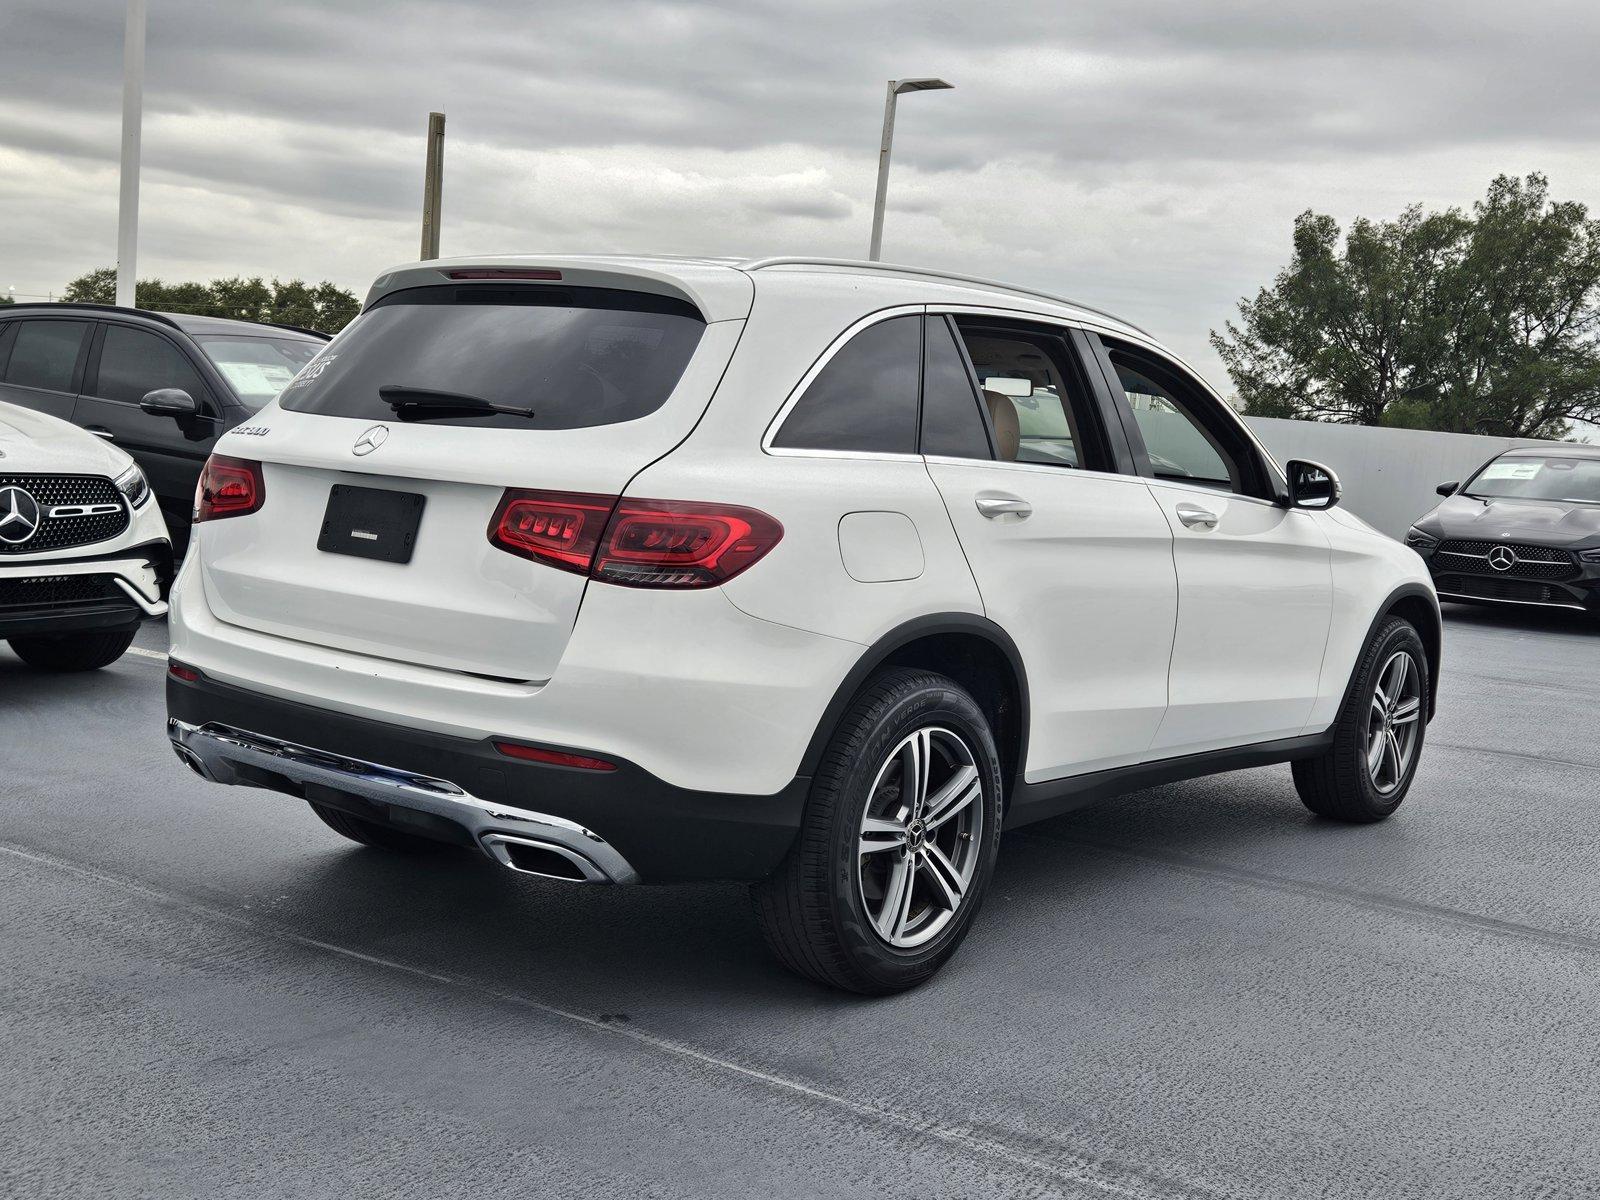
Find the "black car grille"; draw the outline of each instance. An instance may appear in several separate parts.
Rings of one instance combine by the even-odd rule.
[[[121,493],[110,479],[102,476],[67,475],[0,474],[0,491],[15,485],[31,494],[41,509],[37,531],[25,541],[18,543],[0,538],[0,555],[31,554],[85,545],[115,537],[127,529],[131,518]],[[117,506],[116,511],[102,514],[54,517],[47,516],[49,508],[70,505],[113,505]],[[0,519],[9,512],[9,506],[0,501]]]
[[[118,601],[132,606],[132,602],[108,574],[72,574],[0,579],[0,614],[21,610],[44,609],[55,610],[80,606],[98,605]]]
[[[1439,546],[1433,559],[1438,570],[1487,575],[1496,578],[1558,580],[1570,578],[1578,574],[1579,566],[1572,554],[1566,550],[1527,544],[1485,541],[1445,540]],[[1490,565],[1488,555],[1497,547],[1513,551],[1517,560],[1507,571],[1498,571]]]
[[[1451,574],[1446,573],[1435,576],[1435,585],[1439,593],[1482,599],[1565,606],[1582,606],[1572,593],[1565,588],[1544,583],[1501,576],[1497,577]]]

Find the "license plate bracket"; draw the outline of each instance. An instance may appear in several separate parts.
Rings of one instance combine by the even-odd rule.
[[[410,563],[427,496],[421,494],[347,485],[334,485],[331,489],[317,545],[321,551],[401,564]]]

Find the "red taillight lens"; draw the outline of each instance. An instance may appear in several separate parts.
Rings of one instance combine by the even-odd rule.
[[[193,522],[199,522],[249,514],[258,511],[264,502],[265,489],[261,466],[258,462],[213,454],[207,460],[198,483],[193,512]]]
[[[755,510],[723,504],[623,499],[613,514],[592,571],[593,578],[620,584],[643,587],[712,587],[736,576],[770,551],[782,537],[782,527],[775,519]]]
[[[197,682],[201,676],[198,671],[175,660],[169,658],[168,669],[169,675],[183,682]]]
[[[780,522],[756,510],[730,505],[608,497],[597,495],[508,489],[489,527],[489,540],[504,550],[607,582],[636,587],[691,588],[715,586],[741,573],[772,549],[783,536]]]
[[[582,769],[604,771],[614,771],[618,769],[614,763],[601,759],[579,754],[538,748],[505,741],[495,740],[494,745],[498,752],[509,757],[560,766]]]
[[[616,502],[615,497],[584,494],[508,489],[504,494],[489,527],[489,540],[506,551],[587,575],[607,521]]]

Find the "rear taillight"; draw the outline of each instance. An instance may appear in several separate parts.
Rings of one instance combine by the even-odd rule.
[[[264,481],[260,463],[213,454],[206,461],[197,487],[192,517],[195,523],[249,514],[258,511],[264,503]]]
[[[733,505],[641,499],[510,489],[504,495],[489,529],[489,540],[504,550],[608,582],[634,587],[691,588],[715,586],[741,573],[771,550],[782,539],[782,524],[760,511]]]
[[[507,489],[489,527],[489,540],[507,551],[577,573],[588,574],[594,554],[616,501],[615,497],[580,494]]]

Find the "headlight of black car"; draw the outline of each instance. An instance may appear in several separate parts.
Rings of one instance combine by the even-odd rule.
[[[148,483],[141,470],[137,465],[133,465],[114,481],[115,485],[128,501],[130,508],[137,508],[149,499],[150,491]]]
[[[1438,546],[1439,540],[1413,526],[1409,529],[1405,539],[1406,544],[1420,553],[1430,552]]]
[[[1579,551],[1578,557],[1585,562],[1592,563],[1600,563],[1600,548]]]

